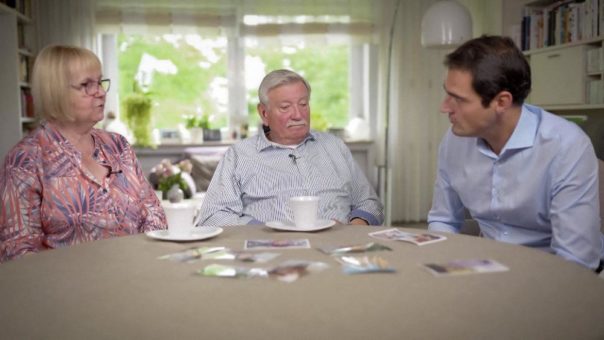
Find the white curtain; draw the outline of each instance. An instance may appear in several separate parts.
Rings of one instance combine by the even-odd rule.
[[[426,49],[421,47],[420,38],[422,16],[429,6],[438,0],[401,0],[400,9],[396,18],[393,40],[391,71],[386,69],[387,43],[381,44],[380,87],[386,88],[386,73],[391,72],[390,92],[389,151],[391,174],[391,221],[396,222],[410,222],[425,221],[431,205],[434,181],[436,172],[438,145],[450,124],[446,116],[438,111],[444,95],[442,87],[446,70],[443,64],[444,57],[453,49]],[[493,34],[501,34],[497,23],[500,13],[501,1],[473,0],[460,1],[470,10],[473,19],[474,37],[486,32]],[[393,15],[397,0],[384,2],[384,22],[391,22],[387,15]],[[379,131],[383,131],[385,115],[385,89],[381,94],[380,124]],[[384,24],[381,28],[382,41],[387,41],[390,26]],[[383,132],[381,140],[385,144]]]
[[[445,69],[442,63],[444,56],[450,51],[425,49],[421,47],[420,38],[421,17],[432,1],[403,1],[405,9],[399,18],[402,27],[398,32],[400,38],[396,39],[394,51],[395,59],[402,61],[393,73],[396,79],[394,88],[398,89],[397,95],[393,95],[394,102],[393,106],[398,113],[392,116],[392,145],[397,146],[392,156],[393,171],[392,175],[393,195],[393,221],[418,221],[425,220],[431,205],[436,168],[438,146],[443,135],[449,125],[448,119],[439,112],[440,103],[444,95],[442,86]]]
[[[38,42],[37,40],[38,50],[50,44],[65,44],[78,46],[90,49],[96,52],[95,15],[94,17],[95,0],[44,0],[42,1],[36,1],[35,12],[35,25],[37,32]]]
[[[152,0],[148,1],[128,0],[97,0],[96,21],[98,31],[107,33],[126,32],[148,33],[153,32],[161,32],[184,33],[194,31],[201,33],[212,31],[216,34],[245,36],[274,37],[282,39],[287,36],[296,36],[296,39],[323,38],[328,42],[340,38],[366,41],[372,38],[375,30],[375,6],[371,0],[334,0],[326,1],[304,0],[293,1],[281,0],[250,0],[232,1],[216,0],[194,1],[190,0],[170,1]]]

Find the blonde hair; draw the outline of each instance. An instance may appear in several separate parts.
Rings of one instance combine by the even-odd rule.
[[[32,78],[32,94],[34,101],[34,106],[36,113],[39,117],[49,121],[74,121],[71,112],[70,97],[69,92],[71,88],[74,77],[83,71],[96,70],[101,70],[101,63],[97,56],[91,51],[87,49],[73,46],[59,45],[51,45],[42,49],[36,58],[33,69]]]

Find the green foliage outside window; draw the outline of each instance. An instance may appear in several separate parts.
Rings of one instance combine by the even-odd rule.
[[[212,92],[211,84],[218,79],[227,80],[227,57],[226,46],[211,48],[215,58],[211,61],[197,49],[181,40],[177,44],[168,41],[161,36],[145,35],[129,35],[119,34],[118,39],[119,59],[119,84],[132,84],[144,52],[159,60],[170,60],[177,68],[177,74],[164,74],[155,72],[147,90],[153,93],[153,102],[152,111],[154,126],[158,128],[174,128],[186,121],[186,117],[197,116],[212,117],[211,124],[213,129],[228,126],[228,109],[217,102],[216,94]],[[305,76],[312,88],[311,105],[311,124],[314,129],[325,130],[330,127],[344,127],[348,121],[349,83],[348,75],[349,69],[349,46],[309,47],[297,50],[293,53],[284,53],[281,49],[262,46],[258,48],[245,48],[246,57],[259,57],[265,65],[265,72],[280,68],[289,68]],[[258,126],[260,120],[256,109],[257,101],[257,84],[254,89],[248,90],[247,97],[249,121],[250,126]],[[123,99],[133,92],[131,87],[122,85],[119,89],[119,96]]]
[[[265,48],[249,48],[245,50],[248,56],[259,57],[265,64],[266,73],[276,69],[286,68],[294,70],[304,76],[311,86],[311,125],[313,129],[324,131],[330,127],[345,127],[348,121],[349,101],[349,81],[348,77],[349,67],[349,46],[314,47],[310,47],[302,49],[297,49],[295,53],[288,54],[281,52],[276,48],[269,49]],[[257,100],[257,88],[248,91],[248,98],[250,112],[256,112]],[[258,124],[259,119],[256,114],[249,119],[251,125]]]
[[[222,77],[226,79],[227,69],[226,51],[214,47],[213,51],[218,57],[217,62],[209,62],[198,50],[182,41],[180,42],[178,47],[159,36],[135,35],[127,36],[121,33],[118,38],[120,84],[132,84],[144,52],[158,59],[170,60],[177,68],[177,74],[164,74],[155,72],[148,90],[154,93],[153,98],[155,104],[152,109],[153,117],[155,126],[159,128],[175,128],[178,124],[183,122],[183,117],[197,114],[198,109],[202,110],[205,115],[213,115],[220,116],[220,112],[215,100],[209,91],[211,82],[217,77]],[[225,112],[221,112],[224,116],[211,124],[217,127],[226,126],[228,119]],[[121,98],[125,98],[132,90],[121,85],[119,93]],[[205,62],[208,68],[200,67],[200,62]]]

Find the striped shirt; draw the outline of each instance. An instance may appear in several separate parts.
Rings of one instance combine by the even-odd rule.
[[[354,218],[361,218],[373,225],[380,225],[383,221],[383,208],[375,192],[354,160],[350,151],[342,140],[332,135],[312,131],[304,142],[294,149],[278,146],[268,140],[263,133],[239,142],[231,147],[225,154],[214,174],[203,203],[199,218],[199,225],[229,225],[258,224],[273,221],[291,221],[294,215],[288,205],[289,197],[312,195],[321,197],[319,204],[319,218],[335,220],[346,224]]]
[[[100,164],[110,169],[110,176],[98,179],[82,165],[82,154],[51,125],[44,124],[14,147],[5,158],[4,166],[0,174],[0,196],[2,203],[0,210],[0,262],[17,257],[25,253],[66,246],[89,241],[165,228],[166,224],[164,213],[152,188],[144,176],[131,147],[122,136],[95,129],[91,130],[94,143],[93,158]]]

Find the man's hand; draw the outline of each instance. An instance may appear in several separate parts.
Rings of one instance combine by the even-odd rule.
[[[350,221],[350,225],[368,225],[367,221],[366,221],[362,219],[357,217],[358,218],[354,218]]]

